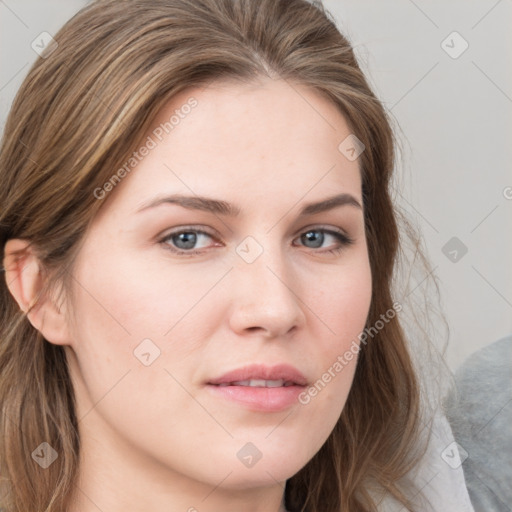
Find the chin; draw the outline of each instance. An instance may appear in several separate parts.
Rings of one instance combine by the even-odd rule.
[[[291,464],[283,465],[263,465],[262,459],[255,467],[248,469],[242,467],[237,469],[223,482],[222,487],[226,489],[237,490],[269,486],[273,486],[279,483],[283,483],[296,474],[301,468],[300,463],[293,467]],[[213,479],[218,478],[218,474],[212,475]]]

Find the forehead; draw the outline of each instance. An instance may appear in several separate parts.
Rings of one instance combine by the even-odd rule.
[[[151,147],[133,168],[115,194],[140,206],[156,192],[178,192],[219,197],[238,203],[252,200],[263,202],[295,202],[302,197],[311,200],[336,192],[347,192],[361,200],[361,184],[358,160],[349,161],[339,149],[340,143],[351,134],[348,122],[333,103],[310,88],[281,79],[263,79],[256,82],[214,82],[203,88],[188,88],[173,97],[159,112],[146,135],[145,144]]]
[[[348,123],[334,103],[312,88],[283,79],[261,78],[253,82],[228,81],[214,82],[203,88],[193,88],[182,91],[171,99],[160,112],[153,125],[162,127],[173,118],[171,131],[175,137],[167,137],[168,142],[177,141],[181,134],[185,138],[194,133],[202,135],[200,140],[188,138],[189,146],[195,144],[205,150],[210,150],[212,145],[228,149],[232,154],[241,149],[253,150],[262,155],[276,149],[285,149],[295,143],[294,151],[300,150],[296,145],[297,141],[310,141],[315,143],[301,148],[300,157],[310,150],[324,151],[337,149],[340,139],[350,134]],[[197,104],[193,109],[188,107],[192,100]],[[163,136],[170,135],[167,131]]]

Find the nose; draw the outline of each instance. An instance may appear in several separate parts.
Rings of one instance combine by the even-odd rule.
[[[304,311],[305,306],[300,295],[300,282],[294,274],[290,262],[286,262],[281,249],[271,250],[266,247],[263,252],[252,264],[242,260],[238,260],[231,274],[233,284],[230,321],[230,328],[238,334],[245,335],[250,332],[269,338],[282,337],[304,325],[306,319]]]

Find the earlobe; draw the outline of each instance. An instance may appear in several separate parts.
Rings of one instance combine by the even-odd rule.
[[[35,329],[41,332],[46,340],[52,343],[61,345],[70,344],[69,334],[64,308],[59,308],[50,297],[42,295],[44,283],[41,265],[28,240],[12,239],[5,244],[5,254],[3,264],[7,286],[10,292]]]

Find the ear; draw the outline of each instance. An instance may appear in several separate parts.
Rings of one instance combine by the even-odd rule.
[[[29,321],[44,337],[47,341],[59,345],[65,345],[70,344],[70,337],[64,307],[59,307],[52,298],[42,295],[44,281],[41,264],[28,241],[19,239],[11,239],[6,242],[3,265],[8,289],[18,304],[21,310],[25,312]]]

